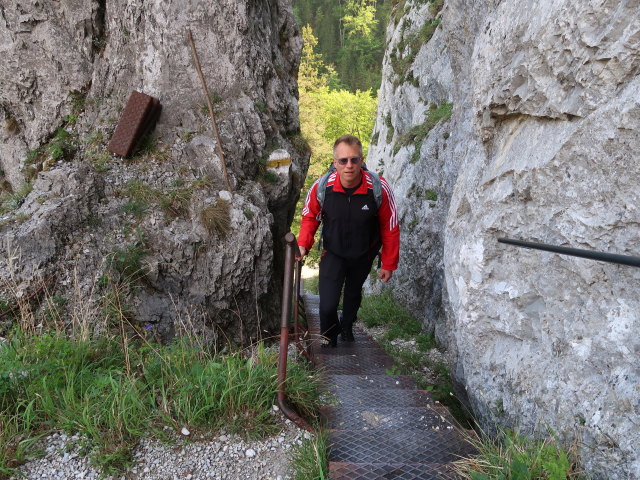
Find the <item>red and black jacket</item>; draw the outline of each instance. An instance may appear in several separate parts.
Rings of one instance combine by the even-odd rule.
[[[399,231],[395,201],[392,191],[384,178],[380,177],[382,189],[382,201],[380,207],[377,207],[371,179],[367,171],[362,170],[362,182],[350,197],[346,194],[340,182],[338,172],[331,173],[326,186],[324,204],[322,208],[317,199],[318,180],[308,192],[302,214],[302,222],[298,242],[300,246],[310,250],[314,242],[314,235],[321,221],[323,222],[323,245],[325,249],[342,258],[355,259],[367,255],[374,256],[382,246],[381,257],[383,270],[396,270],[399,257]]]

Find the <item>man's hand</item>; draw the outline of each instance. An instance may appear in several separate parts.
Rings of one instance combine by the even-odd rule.
[[[379,279],[383,281],[385,283],[389,281],[392,277],[393,273],[394,272],[390,270],[386,270],[381,268],[378,275]]]
[[[307,250],[303,247],[299,246],[299,255],[297,255],[295,256],[295,260],[299,261],[303,260],[307,253]]]

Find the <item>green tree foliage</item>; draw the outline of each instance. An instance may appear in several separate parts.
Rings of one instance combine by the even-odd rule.
[[[378,21],[375,16],[375,6],[371,0],[348,0],[341,21],[343,32],[343,41],[337,57],[337,69],[341,79],[351,91],[358,90],[376,89],[381,82],[380,70],[382,46],[382,40],[376,36]]]
[[[326,65],[332,65],[339,76],[341,84],[333,83],[329,86],[336,88],[342,86],[352,92],[358,90],[365,91],[370,89],[376,93],[381,81],[381,66],[384,49],[385,32],[392,0],[294,0],[294,10],[300,25],[310,25],[318,39],[317,51],[324,59]]]
[[[371,38],[374,34],[374,29],[378,21],[375,17],[376,10],[374,5],[369,3],[369,1],[349,0],[345,9],[346,13],[342,18],[342,22],[348,37],[359,36],[366,38]]]
[[[304,26],[303,33],[304,48],[299,72],[300,113],[302,132],[309,143],[312,151],[311,167],[309,172],[310,176],[317,178],[330,164],[332,157],[332,144],[337,137],[346,134],[353,134],[361,139],[366,154],[375,119],[377,99],[371,90],[363,91],[357,90],[353,93],[344,89],[335,89],[331,86],[336,75],[332,68],[324,64],[322,55],[313,51],[318,42],[311,27]]]
[[[354,93],[344,90],[330,91],[326,88],[312,94],[318,98],[322,110],[324,129],[322,135],[325,140],[331,144],[338,137],[345,134],[352,134],[362,139],[365,155],[368,149],[369,141],[374,126],[376,110],[376,99],[372,94],[370,90],[362,92],[358,90]]]
[[[303,48],[298,76],[298,84],[300,92],[310,92],[315,91],[336,82],[336,73],[333,67],[329,66],[324,63],[322,54],[316,52],[318,45],[318,39],[314,36],[313,31],[310,25],[306,25],[302,27],[303,41]]]

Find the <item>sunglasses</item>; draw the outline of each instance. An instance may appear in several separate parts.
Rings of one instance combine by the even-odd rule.
[[[346,166],[349,161],[353,164],[355,165],[359,164],[362,158],[360,157],[351,157],[349,158],[340,158],[334,159],[342,166]]]

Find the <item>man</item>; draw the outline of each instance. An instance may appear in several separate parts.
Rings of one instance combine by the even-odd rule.
[[[374,194],[374,175],[363,169],[362,144],[356,136],[344,135],[336,140],[333,147],[335,171],[328,176],[322,206],[318,198],[320,179],[314,183],[307,196],[303,210],[300,234],[298,240],[300,254],[296,259],[302,259],[313,246],[315,233],[321,221],[323,222],[322,236],[324,250],[320,262],[319,280],[321,333],[325,339],[322,347],[336,347],[338,334],[342,331],[342,339],[349,342],[354,340],[352,329],[362,299],[362,286],[370,271],[374,259],[382,246],[381,255],[382,266],[378,275],[383,282],[389,281],[397,267],[399,256],[399,231],[394,196],[386,180],[380,177],[382,199],[377,200]],[[337,309],[344,284],[343,314],[341,325],[338,320]]]

